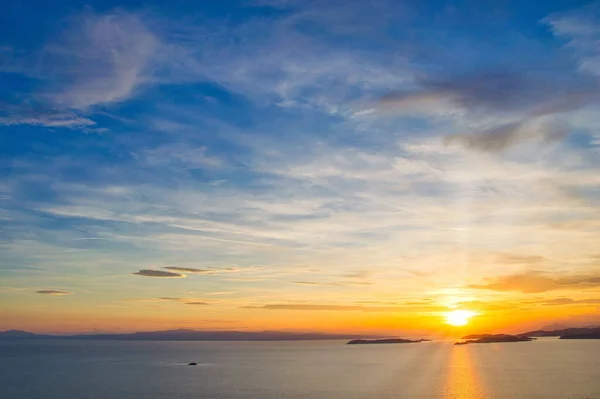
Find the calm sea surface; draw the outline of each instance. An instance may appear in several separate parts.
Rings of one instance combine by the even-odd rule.
[[[600,340],[563,341],[556,339],[541,339],[533,342],[454,346],[450,343],[438,342],[413,344],[348,346],[339,341],[289,342],[138,342],[46,340],[24,341],[0,341],[0,399],[118,399],[141,398],[147,399],[228,398],[315,398],[329,399],[372,398],[462,398],[467,399],[490,398],[540,399],[589,398],[600,399]],[[195,367],[185,365],[193,360],[199,364]]]

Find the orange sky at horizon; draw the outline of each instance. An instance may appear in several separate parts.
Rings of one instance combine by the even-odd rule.
[[[278,304],[271,308],[234,307],[224,303],[189,305],[176,300],[121,301],[87,310],[85,305],[65,303],[77,300],[75,296],[50,298],[52,303],[25,306],[20,309],[8,309],[0,304],[0,330],[19,329],[33,332],[58,334],[100,332],[123,333],[127,332],[167,330],[180,328],[202,330],[243,330],[250,331],[271,330],[384,335],[431,336],[455,338],[463,335],[475,333],[519,333],[558,323],[567,326],[582,326],[594,324],[598,309],[594,303],[570,305],[526,304],[522,309],[509,302],[496,302],[487,309],[481,304],[474,301],[468,306],[447,307],[442,305],[427,304],[432,310],[390,310],[385,308],[394,305],[373,308],[373,304],[366,305],[330,305],[327,309],[296,304]],[[465,326],[454,326],[447,324],[446,315],[457,309],[473,311],[473,315]]]

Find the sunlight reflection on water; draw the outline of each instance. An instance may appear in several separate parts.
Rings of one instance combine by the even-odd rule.
[[[471,351],[466,347],[454,347],[449,358],[449,369],[444,388],[444,399],[483,399],[487,398],[482,380],[478,375],[471,356]]]

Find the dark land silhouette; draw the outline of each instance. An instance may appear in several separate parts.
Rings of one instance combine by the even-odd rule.
[[[368,336],[356,334],[335,334],[300,332],[272,331],[200,331],[184,329],[131,333],[121,334],[86,334],[64,335],[37,334],[25,331],[15,330],[0,332],[0,339],[66,339],[89,340],[122,340],[145,341],[281,341],[304,340],[344,340],[360,338],[383,338],[380,336]]]
[[[490,343],[513,342],[525,342],[535,340],[535,338],[525,336],[521,335],[497,334],[476,334],[463,337],[461,338],[467,341],[457,342],[454,344],[456,345],[476,344],[481,343]]]
[[[392,344],[413,343],[417,343],[431,340],[426,339],[411,340],[399,338],[385,338],[383,339],[354,339],[346,343],[350,345],[363,344]]]

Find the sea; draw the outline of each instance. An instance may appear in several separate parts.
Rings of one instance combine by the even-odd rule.
[[[5,399],[230,399],[234,398],[255,399],[347,399],[358,398],[381,399],[401,398],[520,399],[600,399],[600,340],[561,340],[554,338],[542,338],[532,342],[456,345],[451,342],[428,342],[409,344],[348,345],[343,341],[240,342],[182,342],[94,341],[33,339],[0,341],[0,398]],[[187,366],[191,362],[197,362],[198,366]]]

